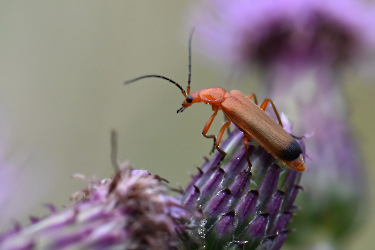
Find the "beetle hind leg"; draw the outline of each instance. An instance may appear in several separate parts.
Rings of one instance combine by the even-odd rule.
[[[249,138],[244,136],[243,139],[243,143],[245,147],[245,151],[246,159],[248,163],[250,170],[252,166],[250,159],[249,158],[248,148],[248,144],[252,139],[253,138]]]
[[[231,131],[230,132],[230,128],[229,126],[226,130],[228,135],[230,135]],[[228,120],[225,114],[224,117],[224,123],[227,123],[228,121]]]
[[[212,149],[209,154],[212,155],[210,154],[214,153],[216,145],[217,140],[216,139],[215,135],[206,135],[206,134],[202,132],[202,135],[206,138],[213,139],[213,145]]]
[[[271,99],[267,98],[263,101],[263,102],[260,107],[263,111],[265,111],[269,102],[270,102],[276,115],[278,120],[281,127],[283,127],[283,125],[280,118],[279,114],[276,108],[276,107]]]
[[[213,152],[214,154],[216,142],[216,138],[214,135],[213,140],[213,146],[209,154],[211,155]]]
[[[249,95],[248,98],[250,99],[254,99],[254,102],[257,106],[258,104],[258,103],[257,99],[256,94],[253,93]]]

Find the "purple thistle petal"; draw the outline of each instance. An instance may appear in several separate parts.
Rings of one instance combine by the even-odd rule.
[[[258,183],[263,180],[270,166],[275,163],[275,160],[272,155],[258,145],[257,146],[257,148],[254,154],[257,157],[256,160],[252,162],[253,166],[251,170],[252,174],[252,179],[257,183]],[[257,188],[252,186],[251,188]],[[257,144],[255,141],[254,144]]]
[[[285,231],[276,234],[267,236],[258,247],[257,249],[260,250],[258,249],[267,250],[265,249],[279,250],[282,246],[284,242],[289,231]]]
[[[191,209],[195,209],[197,206],[198,199],[200,196],[200,192],[199,188],[194,185],[192,190],[188,193],[187,191],[186,195],[182,198],[182,201],[185,207]]]
[[[279,166],[275,164],[272,165],[272,166],[268,168],[267,173],[263,179],[258,189],[259,193],[260,194],[258,199],[261,204],[267,204],[268,200],[271,199],[272,194],[276,191],[278,183],[278,180],[280,172],[281,171]]]
[[[283,181],[279,189],[285,192],[285,193],[289,193],[295,184],[298,173],[297,171],[293,171],[289,170],[291,171],[286,171],[286,173],[284,173],[286,176]]]
[[[204,173],[201,168],[197,167],[198,171],[199,172],[195,175],[193,177],[191,181],[186,188],[186,192],[188,192],[192,190],[194,185],[196,184],[197,180],[198,180],[202,177]]]
[[[214,195],[218,192],[225,173],[223,169],[220,168],[219,167],[211,177],[207,183],[202,187],[201,192],[201,196],[199,201],[197,202],[201,205],[205,204],[210,197]]]
[[[242,234],[239,239],[242,240],[249,241],[247,246],[245,247],[247,248],[258,245],[264,236],[266,229],[267,224],[268,226],[268,218],[269,214],[267,213],[263,213],[256,216],[253,221],[251,221],[249,225]]]
[[[289,191],[288,197],[285,198],[284,201],[282,209],[285,211],[291,211],[295,200],[299,191],[300,190],[302,189],[303,190],[302,186],[296,185],[295,184],[290,192]]]
[[[224,246],[230,242],[233,241],[233,234],[237,221],[234,210],[229,212],[221,216],[218,220],[207,233],[207,249],[220,249],[222,245],[223,246]]]
[[[210,227],[217,218],[218,216],[227,212],[228,212],[229,203],[233,196],[230,190],[228,189],[224,189],[219,192],[216,196],[211,199],[205,207],[203,211],[204,214],[206,218],[210,218],[207,221],[206,227]]]
[[[277,190],[273,195],[265,210],[265,212],[270,214],[269,217],[269,221],[268,232],[270,231],[277,216],[284,198],[286,194],[283,191]]]
[[[273,234],[277,234],[278,232],[282,232],[284,229],[285,231],[290,219],[293,214],[292,212],[287,211],[280,214],[279,215],[276,221],[274,226],[270,232],[271,236]]]
[[[231,133],[226,140],[221,143],[221,148],[227,152],[227,154],[231,154],[231,150],[232,151],[242,145],[242,137],[243,137],[242,133]],[[214,170],[215,166],[216,168],[222,159],[222,155],[220,154],[215,154],[212,158],[212,159],[207,162],[202,166],[202,170],[206,173],[210,170]]]
[[[245,149],[243,148],[237,152],[225,166],[224,170],[228,173],[228,178],[227,176],[226,180],[231,180],[235,178],[238,174],[248,167],[248,165],[245,154]],[[251,144],[248,149],[250,159],[255,149],[256,148],[252,145]]]
[[[246,169],[237,175],[237,176],[234,181],[231,185],[229,189],[231,190],[234,199],[231,205],[231,207],[233,207],[240,201],[240,197],[244,196],[245,193],[247,193],[250,185],[250,182],[252,175],[250,171],[251,170]]]
[[[245,197],[241,199],[240,203],[237,206],[235,212],[239,222],[238,228],[237,226],[236,230],[236,235],[239,235],[249,223],[252,219],[256,211],[256,207],[259,194],[260,193],[256,190],[252,190],[247,193]]]
[[[212,173],[216,171],[217,169],[218,164],[221,162],[222,156],[218,154],[214,154],[216,155],[207,163],[205,165],[207,164],[207,168],[210,168],[205,172],[204,172],[202,176],[195,182],[195,184],[198,188],[202,189],[202,188],[212,176]]]
[[[281,248],[283,245],[287,237],[287,235],[289,232],[290,231],[286,231],[284,232],[280,232],[277,237],[277,238],[274,239],[273,243],[272,250],[277,250],[281,249]]]

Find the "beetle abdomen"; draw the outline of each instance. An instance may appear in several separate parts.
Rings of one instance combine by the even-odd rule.
[[[299,157],[303,151],[300,146],[290,134],[288,133],[277,123],[246,96],[239,91],[234,90],[229,93],[221,104],[222,110],[237,128],[244,132],[245,136],[255,139],[258,143],[276,158],[284,162],[290,162],[299,158]]]

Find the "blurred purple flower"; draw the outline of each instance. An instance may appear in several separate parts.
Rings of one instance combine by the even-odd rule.
[[[299,132],[314,131],[314,135],[306,141],[306,147],[312,160],[306,162],[307,170],[301,183],[307,190],[299,196],[298,202],[304,209],[295,217],[293,227],[302,228],[290,237],[296,244],[296,249],[300,249],[301,245],[306,246],[312,246],[321,241],[332,244],[331,249],[340,249],[344,239],[364,217],[363,211],[367,206],[367,180],[360,153],[349,122],[345,96],[338,77],[330,70],[324,67],[311,69],[308,74],[291,77],[285,75],[286,71],[281,64],[274,72],[273,76],[269,76],[269,84],[266,89],[268,96],[272,98],[282,110],[289,110],[292,115],[300,118],[294,125],[294,130]],[[325,235],[321,234],[321,229],[325,228]]]
[[[198,12],[198,31],[203,41],[203,51],[210,56],[221,61],[239,65],[258,64],[264,66],[268,66],[278,63],[286,63],[293,67],[299,68],[307,64],[323,63],[327,66],[338,64],[355,59],[359,56],[367,55],[369,52],[374,53],[375,39],[373,28],[374,24],[371,11],[366,10],[370,5],[360,1],[342,0],[267,0],[263,1],[249,0],[230,1],[226,0],[209,0],[206,8]]]
[[[162,183],[160,177],[152,175],[147,171],[141,170],[132,170],[125,163],[112,180],[106,179],[99,181],[94,178],[87,178],[81,175],[76,176],[86,179],[89,187],[72,195],[72,198],[77,202],[60,212],[55,212],[53,206],[50,215],[43,219],[32,218],[32,224],[24,228],[17,226],[12,230],[0,235],[0,249],[7,249],[12,250],[25,249],[153,249],[157,250],[172,249],[179,243],[178,232],[183,232],[185,228],[184,223],[192,217],[191,213],[180,205],[179,201],[166,194],[168,187]]]

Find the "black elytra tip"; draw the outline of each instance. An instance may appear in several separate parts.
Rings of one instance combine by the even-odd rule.
[[[280,159],[288,161],[291,161],[297,159],[303,152],[302,148],[300,146],[297,141],[293,140],[283,152],[279,155]]]

